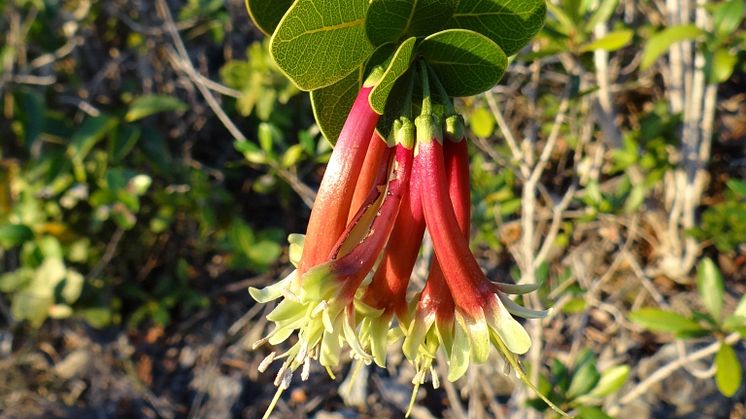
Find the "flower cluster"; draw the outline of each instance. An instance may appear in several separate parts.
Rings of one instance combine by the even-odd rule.
[[[254,346],[267,342],[275,346],[296,335],[296,341],[283,353],[272,352],[260,366],[263,371],[273,360],[283,360],[275,383],[279,388],[274,403],[300,367],[302,378],[307,380],[312,359],[330,371],[339,364],[341,351],[349,347],[352,357],[384,367],[388,346],[400,342],[404,355],[416,368],[415,389],[429,376],[437,387],[438,378],[432,366],[437,350],[446,353],[449,380],[456,380],[465,373],[470,363],[484,363],[494,347],[506,357],[525,353],[531,345],[529,335],[513,315],[529,318],[545,315],[519,306],[507,295],[531,292],[536,287],[488,281],[469,248],[470,189],[468,152],[462,118],[456,114],[435,73],[424,63],[419,66],[421,106],[417,106],[418,115],[412,122],[413,105],[408,101],[385,140],[375,130],[380,116],[371,109],[367,98],[376,81],[374,76],[361,88],[334,148],[314,204],[305,236],[291,235],[291,261],[296,268],[288,277],[264,289],[249,289],[253,298],[261,303],[282,299],[266,318],[275,324],[273,330]],[[425,230],[429,231],[434,251],[424,289],[412,296],[407,293],[412,272],[418,258]],[[431,84],[439,93],[439,112],[435,112],[430,93]]]

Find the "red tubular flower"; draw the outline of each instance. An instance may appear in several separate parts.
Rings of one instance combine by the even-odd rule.
[[[342,344],[346,342],[358,356],[366,360],[370,359],[360,345],[354,329],[354,308],[352,304],[356,290],[373,267],[389,237],[403,197],[407,194],[413,159],[412,145],[399,143],[397,147],[391,175],[387,182],[385,175],[374,187],[351,224],[340,235],[341,239],[328,254],[326,261],[307,270],[293,289],[288,283],[298,282],[292,277],[262,290],[251,289],[252,296],[258,301],[263,302],[285,296],[283,301],[266,318],[275,323],[275,329],[257,345],[267,341],[272,344],[278,344],[297,331],[298,340],[287,352],[270,359],[286,358],[278,376],[277,384],[281,389],[287,386],[293,371],[304,365],[303,378],[307,378],[307,365],[311,359],[318,359],[321,364],[328,367],[337,365]],[[304,247],[312,246],[307,239]],[[362,230],[359,225],[367,225]]]
[[[434,358],[437,347],[441,343],[449,355],[453,336],[455,304],[447,285],[437,256],[433,256],[426,284],[420,296],[416,310],[415,319],[404,346],[404,351],[408,358],[414,362],[417,372],[413,381],[415,385],[414,398],[418,386],[422,384]],[[465,239],[468,240],[470,227],[470,214],[471,210],[468,149],[466,140],[445,142],[445,164],[448,181],[448,191],[451,198],[451,204],[459,227]],[[429,343],[422,346],[426,338]],[[435,373],[431,370],[431,375],[435,378]],[[436,330],[431,330],[434,323]],[[420,170],[417,165],[414,170]],[[419,173],[413,173],[419,178]]]
[[[375,184],[381,170],[385,170],[388,166],[388,162],[392,154],[393,147],[389,147],[385,139],[383,139],[377,131],[374,131],[357,181],[351,202],[349,214],[347,222],[349,224],[362,206],[366,199],[371,189]]]
[[[373,86],[366,85],[360,91],[339,136],[327,166],[312,209],[306,233],[307,243],[304,247],[299,267],[301,274],[316,265],[325,261],[346,227],[356,183],[379,115],[369,106],[368,97]]]
[[[449,380],[454,380],[464,373],[470,360],[477,363],[487,361],[491,339],[496,340],[497,346],[518,354],[526,353],[530,345],[530,339],[524,329],[510,314],[503,304],[500,286],[488,281],[473,256],[457,220],[453,207],[449,202],[444,154],[439,126],[432,116],[420,116],[416,122],[418,133],[418,152],[415,162],[415,169],[418,176],[422,176],[422,202],[427,227],[433,240],[434,251],[455,304],[455,322],[449,360]]]
[[[409,279],[418,255],[425,227],[419,196],[412,188],[411,181],[407,192],[404,196],[393,229],[387,243],[383,256],[373,277],[362,296],[355,301],[359,314],[361,340],[365,347],[370,348],[374,360],[379,366],[384,366],[390,326],[394,315],[398,317],[400,329],[403,333],[409,323],[409,309],[406,296]],[[414,141],[414,126],[408,118],[401,118],[398,125],[397,143],[407,144],[411,150]]]

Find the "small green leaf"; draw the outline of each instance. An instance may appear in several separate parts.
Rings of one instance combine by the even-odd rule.
[[[718,388],[723,395],[730,397],[734,395],[741,385],[742,377],[742,367],[736,354],[732,347],[723,343],[720,348],[715,357],[716,373],[715,379]]]
[[[427,37],[420,46],[420,52],[437,73],[441,82],[450,96],[472,96],[487,90],[494,86],[501,78],[507,66],[507,57],[498,45],[485,36],[470,30],[458,29],[449,29]]]
[[[8,272],[0,275],[0,292],[11,293],[21,289],[33,278],[34,271],[30,268],[21,268],[12,272]]]
[[[582,46],[580,50],[583,52],[598,50],[615,51],[627,45],[632,39],[634,32],[629,29],[623,29],[609,33],[605,36]]]
[[[474,135],[481,138],[485,138],[491,136],[494,131],[496,121],[495,120],[491,112],[483,107],[477,107],[469,116],[469,124]]]
[[[370,40],[374,45],[378,45],[389,42],[396,42],[404,36],[412,36],[417,37],[426,36],[439,30],[444,27],[446,22],[450,19],[456,7],[457,0],[371,0],[366,17],[366,32]]]
[[[289,168],[297,164],[303,156],[304,150],[303,146],[300,144],[295,144],[288,148],[283,155],[282,161],[282,165]]]
[[[275,30],[280,21],[292,4],[294,0],[245,0],[245,4],[248,12],[252,20],[261,31],[267,35],[271,35]]]
[[[733,311],[733,315],[744,317],[746,317],[746,295],[744,295],[739,302],[734,312]]]
[[[568,399],[573,399],[579,396],[586,394],[594,388],[599,381],[600,376],[595,365],[595,357],[589,357],[586,361],[581,363],[577,368],[573,375],[567,394]]]
[[[744,8],[744,4],[743,0],[727,0],[716,7],[713,13],[713,22],[716,33],[720,36],[727,36],[737,29],[743,18]]]
[[[705,330],[698,323],[688,318],[676,313],[668,311],[652,308],[644,308],[630,313],[629,317],[631,321],[647,329],[655,331],[670,332],[675,334],[685,332],[695,332]]]
[[[34,238],[33,231],[28,226],[21,224],[5,224],[0,226],[0,247],[7,249],[21,244]]]
[[[123,159],[135,146],[141,135],[141,129],[137,125],[131,124],[121,124],[111,133],[109,144],[109,155],[111,160],[116,161]]]
[[[731,77],[735,66],[738,60],[737,54],[726,49],[720,48],[712,55],[711,71],[710,76],[710,83],[715,84],[721,83],[727,80]]]
[[[585,26],[587,32],[591,32],[597,24],[607,22],[614,12],[620,0],[602,0],[598,7],[588,20]]]
[[[712,316],[717,321],[720,319],[724,292],[724,285],[722,276],[719,270],[713,261],[709,258],[705,258],[699,264],[697,270],[698,277],[697,284],[704,305]]]
[[[251,163],[258,164],[263,164],[267,162],[267,157],[263,150],[253,142],[245,140],[236,141],[234,145],[237,151],[241,152],[244,156],[245,159]]]
[[[726,184],[729,189],[743,197],[746,197],[746,182],[736,179],[731,179],[726,182]]]
[[[677,25],[671,26],[657,33],[650,38],[645,46],[640,67],[643,71],[648,68],[657,60],[659,56],[666,52],[673,44],[680,42],[694,39],[704,34],[704,32],[693,24]]]
[[[249,259],[254,263],[261,266],[266,266],[272,264],[282,253],[282,247],[278,244],[269,240],[262,240],[264,241],[259,241],[250,247],[248,254]]]
[[[595,397],[603,398],[619,390],[628,379],[630,368],[626,365],[620,365],[608,369],[602,373],[599,381],[590,394]]]
[[[106,115],[97,116],[85,119],[81,125],[71,137],[68,151],[68,155],[79,161],[83,160],[94,146],[99,141],[120,122],[114,117]]]
[[[409,68],[412,61],[416,38],[412,37],[402,43],[396,51],[379,82],[372,90],[369,97],[369,103],[372,109],[379,114],[383,114],[388,97],[395,83]]]
[[[499,45],[506,55],[513,55],[529,42],[543,26],[546,13],[546,4],[544,0],[525,0],[521,1],[505,0],[460,0],[447,27],[473,30],[486,36]]]
[[[168,111],[182,112],[187,109],[187,105],[183,102],[175,97],[164,95],[145,95],[137,98],[132,102],[128,111],[125,116],[126,122],[132,122],[160,112],[170,112]]]
[[[612,419],[610,416],[603,412],[600,408],[593,406],[581,406],[577,408],[578,415],[576,416],[580,419]]]
[[[728,316],[723,320],[722,325],[723,330],[730,331],[737,331],[742,328],[746,326],[746,316],[742,315],[733,314],[733,315]]]
[[[365,17],[368,0],[332,0],[321,2],[310,0],[297,0],[282,18],[270,42],[270,51],[273,58],[280,68],[300,89],[308,91],[332,85],[346,77],[363,63],[373,51],[373,45],[369,42],[365,32]]]
[[[341,80],[329,86],[311,91],[310,97],[314,116],[319,128],[324,136],[331,145],[335,144],[360,89],[363,81],[360,67]]]

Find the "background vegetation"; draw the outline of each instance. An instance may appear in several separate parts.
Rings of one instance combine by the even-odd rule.
[[[261,376],[256,368],[266,353],[248,350],[265,329],[264,310],[251,301],[245,288],[270,284],[288,268],[286,234],[303,230],[329,148],[314,125],[309,101],[275,69],[259,31],[253,28],[240,0],[7,0],[0,3],[0,301],[0,412],[8,417],[59,416],[257,417],[273,394],[271,371]],[[551,3],[545,28],[531,45],[516,56],[501,84],[486,94],[458,102],[472,133],[473,218],[472,245],[489,276],[543,284],[524,304],[536,308],[553,307],[548,319],[527,322],[535,344],[524,360],[539,388],[564,408],[583,417],[745,417],[746,392],[741,382],[746,326],[746,45],[743,2],[568,0]],[[401,417],[408,400],[413,369],[392,354],[389,370],[364,370],[356,381],[334,382],[318,370],[307,383],[294,383],[277,416],[354,417]],[[505,368],[498,359],[439,389],[423,388],[413,417],[539,417],[552,414],[534,395],[501,374]]]

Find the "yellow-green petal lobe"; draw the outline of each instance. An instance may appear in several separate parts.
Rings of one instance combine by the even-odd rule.
[[[454,338],[451,354],[449,358],[449,370],[447,379],[452,382],[455,381],[464,375],[469,366],[470,352],[469,338],[464,326],[457,321],[455,325]]]
[[[297,272],[295,269],[293,272],[283,279],[272,285],[259,289],[254,287],[250,287],[249,292],[252,298],[259,303],[266,303],[274,300],[284,295],[284,293],[288,288],[290,284],[297,276]]]

